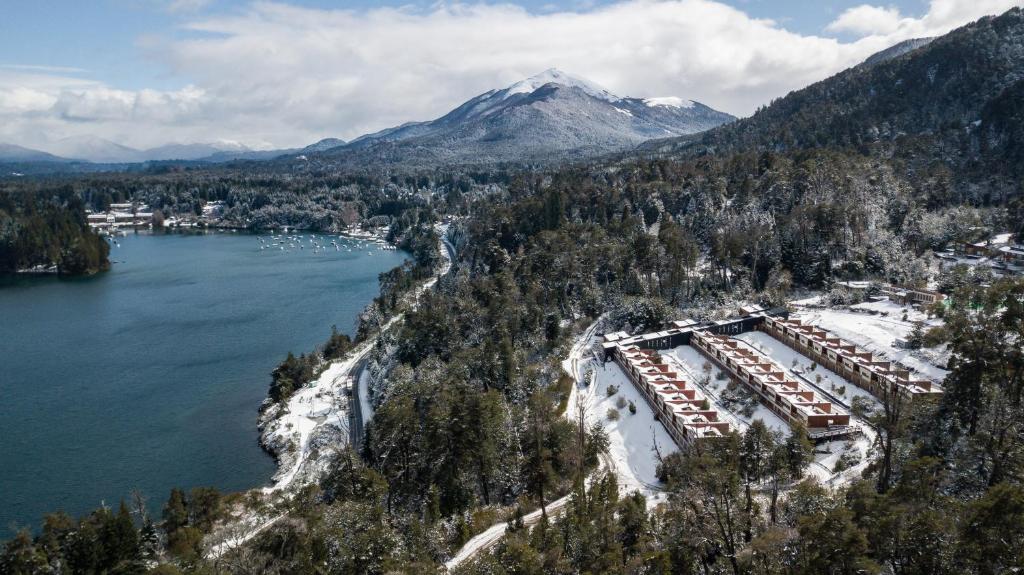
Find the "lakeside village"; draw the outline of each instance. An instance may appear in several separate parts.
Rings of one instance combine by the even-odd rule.
[[[588,377],[596,397],[616,395],[630,387],[626,396],[643,402],[674,444],[681,449],[735,432],[742,432],[757,418],[771,430],[785,435],[798,428],[815,444],[814,464],[809,471],[827,483],[849,481],[873,460],[878,437],[869,416],[897,403],[932,402],[941,397],[948,351],[916,348],[908,343],[915,328],[936,326],[943,321],[926,312],[930,306],[946,304],[943,294],[928,290],[875,285],[868,294],[866,282],[847,282],[850,292],[861,291],[858,305],[832,306],[819,297],[792,302],[786,307],[769,309],[759,306],[743,306],[729,319],[700,322],[689,319],[672,322],[659,331],[636,334],[620,331],[597,336],[591,349],[596,367]],[[641,432],[636,438],[646,442]]]
[[[158,211],[154,212],[148,205],[135,203],[112,203],[107,211],[97,212],[87,210],[86,214],[88,225],[102,236],[108,237],[113,244],[117,245],[117,237],[126,237],[129,231],[163,229],[167,230],[216,229],[228,231],[238,231],[238,227],[225,224],[223,220],[225,205],[223,201],[209,201],[202,206],[201,214],[194,216],[177,216],[165,217]],[[390,227],[386,225],[363,229],[356,224],[338,233],[338,238],[354,240],[357,248],[376,246],[384,251],[398,249],[386,241]],[[259,237],[261,250],[275,248],[286,251],[304,248],[301,241],[304,237],[289,234],[297,229],[282,225],[281,234],[273,234],[266,239]],[[309,236],[310,247],[317,252],[331,247],[340,252],[343,246],[325,236],[318,239],[315,234]],[[326,245],[326,241],[331,241],[331,246]],[[278,228],[270,230],[276,232]]]

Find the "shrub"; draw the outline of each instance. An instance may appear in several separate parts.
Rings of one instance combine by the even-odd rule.
[[[637,410],[635,403],[633,401],[629,401],[629,413],[635,415]]]
[[[609,385],[607,388],[606,392],[608,397],[612,397],[613,396],[619,391],[619,387],[615,385]]]
[[[620,414],[618,410],[614,408],[609,408],[609,409],[606,415],[609,421],[618,421],[620,418]]]
[[[620,396],[617,400],[616,402],[616,406],[618,409],[622,409],[626,407],[627,403],[627,400],[623,397]]]

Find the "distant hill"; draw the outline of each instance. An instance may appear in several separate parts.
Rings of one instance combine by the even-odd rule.
[[[63,158],[38,150],[31,149],[16,145],[0,143],[0,162],[20,163],[21,162],[69,162],[70,160]]]
[[[552,69],[502,89],[489,91],[468,101],[436,120],[410,123],[363,136],[342,147],[336,147],[320,154],[321,160],[364,164],[381,162],[411,165],[536,161],[585,158],[630,148],[649,139],[700,132],[736,119],[730,115],[696,102],[675,97],[642,99],[619,97],[583,79]]]
[[[61,157],[96,163],[128,163],[146,161],[142,151],[102,138],[93,136],[77,136],[63,139],[46,146],[48,152]]]
[[[303,153],[312,153],[321,152],[346,145],[346,141],[336,138],[325,138],[300,150]]]

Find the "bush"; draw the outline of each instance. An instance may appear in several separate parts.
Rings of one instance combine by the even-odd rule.
[[[620,396],[617,400],[616,402],[616,406],[618,409],[622,409],[626,407],[627,405],[627,400],[623,397]]]
[[[609,409],[606,415],[609,421],[618,421],[620,418],[620,414],[618,410],[614,408],[609,408]]]
[[[619,391],[619,387],[615,385],[609,385],[607,388],[606,392],[608,397],[611,397],[615,395]]]
[[[629,401],[629,413],[635,415],[637,410],[635,403],[633,401]]]

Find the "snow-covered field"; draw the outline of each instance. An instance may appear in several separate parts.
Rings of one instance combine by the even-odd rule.
[[[940,325],[942,320],[928,320],[925,314],[910,307],[906,307],[887,301],[871,302],[851,306],[851,310],[864,310],[865,314],[844,309],[808,309],[792,316],[805,322],[829,330],[836,335],[880,356],[901,363],[939,384],[949,372],[934,363],[943,364],[949,357],[940,350],[927,350],[916,352],[894,346],[895,339],[904,339],[913,331],[915,321],[923,321],[927,326]],[[933,356],[930,360],[921,358],[927,354]],[[908,320],[902,319],[905,312]],[[873,314],[868,311],[879,312]]]
[[[337,451],[348,444],[349,430],[349,415],[347,390],[351,384],[349,373],[370,347],[364,345],[340,361],[330,364],[317,380],[295,392],[280,413],[276,413],[263,431],[263,443],[276,451],[280,461],[279,471],[274,475],[274,484],[264,489],[265,494],[292,486],[298,476],[318,476],[318,469],[308,469],[311,457],[315,449],[320,456],[324,450]]]
[[[595,358],[592,350],[598,339],[596,331],[604,318],[600,318],[577,339],[563,367],[576,381],[571,394],[566,415],[575,420],[580,404],[584,405],[587,424],[600,423],[609,435],[609,452],[605,464],[614,470],[623,493],[637,490],[643,493],[652,507],[664,499],[657,478],[658,453],[664,456],[679,449],[663,426],[654,419],[654,414],[644,399],[617,364],[610,362],[602,366]],[[619,421],[613,421],[607,417],[610,409],[619,411]],[[607,391],[609,386],[617,386],[618,392],[609,398]],[[636,413],[631,415],[628,405],[631,400],[636,407]],[[616,406],[620,398],[626,402],[623,408]]]
[[[595,376],[593,384],[578,390],[577,400],[583,402],[586,407],[588,423],[600,422],[609,435],[609,455],[623,492],[641,491],[647,498],[650,507],[664,500],[656,473],[660,458],[678,450],[677,445],[659,421],[655,420],[653,411],[619,366],[612,361],[603,365],[593,365]],[[615,421],[608,418],[609,411],[614,409],[619,412],[619,419]],[[611,385],[619,389],[614,395],[608,396],[608,389]],[[636,414],[631,414],[628,405],[631,401],[636,407]],[[617,407],[620,400],[625,401],[625,407]]]

